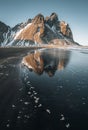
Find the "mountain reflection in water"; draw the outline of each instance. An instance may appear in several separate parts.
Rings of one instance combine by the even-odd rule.
[[[39,75],[43,74],[44,72],[48,74],[50,78],[51,77],[54,76],[55,72],[58,70],[63,70],[67,65],[69,61],[70,57],[71,56],[70,51],[55,49],[48,49],[41,51],[42,50],[36,51],[33,53],[31,53],[23,58],[22,63],[29,68],[30,71],[34,71],[35,72]]]

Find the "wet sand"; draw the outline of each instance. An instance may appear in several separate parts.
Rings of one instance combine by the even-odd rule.
[[[18,93],[20,92],[23,85],[22,82],[19,77],[20,77],[19,74],[19,66],[20,68],[19,64],[21,61],[23,56],[27,54],[29,52],[33,50],[28,48],[23,49],[25,48],[0,48],[0,130],[2,130],[8,128],[10,124],[12,125],[12,129],[15,129],[16,126],[15,125],[17,116],[19,119],[18,113],[19,115],[19,110],[21,106],[20,101],[21,103],[20,98],[21,98],[21,94]],[[16,103],[17,105],[17,109],[15,109],[16,107]],[[11,126],[10,127],[11,129]]]

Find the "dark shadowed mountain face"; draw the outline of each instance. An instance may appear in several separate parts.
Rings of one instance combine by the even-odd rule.
[[[4,41],[4,34],[8,32],[9,26],[8,26],[2,22],[0,20],[0,43]]]
[[[47,44],[54,44],[59,46],[72,45],[77,45],[74,41],[72,32],[68,24],[64,21],[60,21],[57,14],[56,13],[52,13],[50,16],[46,17],[45,17],[41,14],[36,15],[33,19],[28,19],[27,22],[18,24],[15,27],[11,28],[8,31],[8,27],[2,24],[1,26],[1,30],[3,30],[0,35],[1,39],[1,46],[28,46],[32,44],[32,45]]]

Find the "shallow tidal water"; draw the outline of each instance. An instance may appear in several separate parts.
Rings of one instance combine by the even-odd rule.
[[[43,130],[62,130],[69,129],[74,130],[78,129],[79,130],[88,129],[88,73],[88,50],[81,50],[47,49],[40,49],[42,50],[30,51],[25,55],[26,56],[21,55],[13,57],[9,57],[6,61],[0,60],[0,130],[3,129],[18,129]]]

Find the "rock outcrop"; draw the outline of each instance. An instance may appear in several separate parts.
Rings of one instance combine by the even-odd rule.
[[[18,31],[18,35],[14,38],[17,40],[21,40],[19,39],[24,40],[30,40],[35,42],[36,43],[42,43],[42,39],[41,39],[44,35],[44,19],[43,15],[40,14],[36,16],[32,21],[32,23],[27,24],[27,26],[19,33]]]
[[[55,26],[58,22],[58,15],[55,13],[53,13],[49,16],[51,17],[47,17],[46,16],[45,21],[51,28],[54,24]]]
[[[68,38],[73,39],[72,31],[71,30],[69,26],[65,21],[61,21],[60,24],[60,30],[62,34]]]

